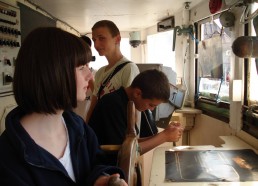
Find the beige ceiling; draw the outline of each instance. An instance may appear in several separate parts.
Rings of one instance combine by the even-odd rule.
[[[33,0],[34,3],[48,12],[57,18],[67,23],[80,33],[82,34],[86,33],[91,32],[91,28],[95,22],[103,19],[107,19],[111,20],[116,23],[121,31],[135,31],[155,25],[159,21],[163,19],[173,15],[179,11],[183,10],[186,1],[178,0]],[[188,0],[188,2],[191,2],[190,7],[194,6],[204,0]]]

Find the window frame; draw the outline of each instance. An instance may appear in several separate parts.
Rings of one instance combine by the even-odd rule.
[[[229,123],[230,109],[230,102],[220,101],[218,102],[211,99],[208,99],[203,97],[199,97],[199,82],[198,63],[198,58],[196,58],[195,61],[195,107],[198,109],[202,110],[203,114],[205,114],[209,116],[217,119],[224,122]],[[217,19],[222,12],[221,13],[214,15],[212,15],[206,18],[194,23],[195,28],[196,32],[195,37],[200,40],[201,36],[201,25],[211,20],[212,19]],[[195,46],[195,54],[197,55],[199,54],[198,49],[198,43],[196,43]]]
[[[250,92],[249,91],[250,83],[250,79],[251,73],[250,75],[251,67],[251,63],[253,59],[251,58],[245,58],[244,61],[244,100],[242,108],[242,112],[243,124],[242,130],[244,131],[255,138],[258,139],[258,119],[256,114],[255,113],[251,112],[252,108],[255,104],[258,105],[257,102],[258,100],[254,101],[249,99]],[[252,22],[248,22],[250,23],[245,24],[244,31],[244,35],[247,36],[252,36],[252,30],[251,32],[252,26]]]

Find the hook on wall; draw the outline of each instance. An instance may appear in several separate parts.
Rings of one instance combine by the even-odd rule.
[[[180,26],[176,26],[174,29],[173,40],[173,50],[171,51],[175,51],[175,45],[176,39],[176,35],[180,35],[179,36],[183,34],[185,35],[188,34],[192,36],[194,31],[193,29],[193,25],[189,25],[188,27],[183,27],[182,25],[182,29]]]

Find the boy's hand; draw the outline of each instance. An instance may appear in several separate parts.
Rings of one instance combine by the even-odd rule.
[[[179,122],[170,122],[166,129],[164,131],[166,135],[166,141],[169,142],[176,142],[181,138],[184,128]]]
[[[108,186],[127,186],[126,182],[122,179],[119,178],[119,176],[113,176],[115,175],[111,176],[110,177],[108,182]]]
[[[94,185],[95,186],[128,186],[128,184],[122,179],[120,179],[120,175],[118,174],[112,174],[114,175],[109,175],[101,176],[97,179]]]

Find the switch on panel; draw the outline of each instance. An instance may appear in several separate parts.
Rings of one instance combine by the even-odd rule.
[[[11,2],[10,4],[5,0],[3,2],[0,0],[1,7],[0,8],[0,55],[1,53],[0,60],[0,97],[8,96],[13,94],[13,86],[12,88],[13,77],[16,59],[20,47],[21,39],[21,26],[20,11],[19,7],[13,6]],[[0,100],[1,104],[3,103]]]
[[[3,85],[8,85],[12,83],[13,82],[13,78],[10,74],[6,73],[3,73]]]
[[[4,64],[10,66],[11,66],[11,62],[10,59],[6,59],[8,58],[4,59]]]

